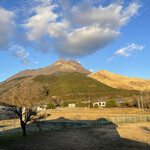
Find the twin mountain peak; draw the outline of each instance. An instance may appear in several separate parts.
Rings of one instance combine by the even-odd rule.
[[[150,90],[150,80],[137,78],[131,77],[127,77],[113,73],[109,72],[110,71],[101,70],[95,73],[92,73],[83,67],[80,63],[76,61],[71,59],[71,60],[60,59],[53,64],[44,68],[36,69],[31,69],[33,70],[28,69],[24,71],[22,71],[7,79],[7,81],[17,78],[27,76],[35,76],[43,74],[44,75],[49,75],[53,73],[60,72],[76,72],[87,75],[87,76],[95,79],[107,85],[115,88],[133,90]]]
[[[33,70],[28,69],[24,71],[22,71],[9,78],[8,80],[11,80],[15,78],[26,76],[34,76],[42,74],[45,75],[49,75],[56,72],[77,72],[88,75],[88,74],[92,73],[83,67],[82,66],[82,65],[74,60],[72,60],[72,59],[68,61],[64,59],[60,59],[53,64],[44,68],[36,69],[31,69]]]

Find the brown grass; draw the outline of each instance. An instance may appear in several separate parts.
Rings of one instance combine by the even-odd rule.
[[[5,140],[0,138],[1,142],[0,148],[2,148],[18,150],[22,149],[23,150],[50,150],[48,149],[55,150],[108,150],[149,150],[150,148],[150,134],[147,132],[145,132],[145,129],[150,130],[150,123],[138,123],[136,124],[126,124],[126,126],[118,125],[120,126],[114,125],[116,124],[102,126],[98,127],[89,128],[69,129],[64,129],[55,131],[43,132],[39,132],[35,134],[28,135],[27,137],[17,137],[13,139],[11,138]],[[136,131],[137,132],[133,134],[133,127]],[[145,127],[146,128],[141,128],[141,127]]]

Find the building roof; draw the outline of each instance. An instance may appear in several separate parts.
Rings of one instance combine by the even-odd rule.
[[[106,102],[106,100],[97,100],[99,101],[95,101],[92,103],[104,102]]]
[[[125,100],[122,99],[116,99],[117,102],[121,102]]]

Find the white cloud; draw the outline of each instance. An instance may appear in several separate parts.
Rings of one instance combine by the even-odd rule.
[[[13,32],[15,27],[15,23],[14,20],[15,14],[11,11],[9,11],[5,9],[0,7],[0,50],[7,50],[9,45],[12,41]]]
[[[49,50],[53,50],[59,54],[68,57],[75,57],[84,56],[95,52],[104,48],[108,45],[112,43],[121,33],[120,32],[121,27],[125,25],[130,21],[131,17],[137,15],[138,11],[141,6],[136,2],[129,3],[127,7],[121,3],[111,3],[107,6],[103,6],[97,3],[96,6],[92,4],[92,0],[88,0],[88,2],[84,2],[86,6],[81,2],[76,3],[76,5],[71,6],[67,3],[53,0],[34,0],[33,3],[32,8],[28,8],[29,12],[29,15],[26,19],[20,20],[24,22],[21,27],[23,27],[27,38],[24,38],[24,34],[20,36],[23,37],[24,41],[18,40],[17,43],[14,39],[13,44],[20,45],[27,45],[39,49],[44,52]],[[0,7],[0,43],[0,48],[3,48],[12,44],[12,38],[11,34],[15,27],[14,18],[15,14]],[[67,5],[67,12],[63,9],[64,5]],[[128,53],[124,53],[124,55],[128,55]],[[15,38],[15,33],[12,37]]]
[[[144,46],[141,46],[134,43],[131,44],[126,47],[124,47],[116,51],[113,55],[113,57],[108,58],[107,61],[110,62],[114,59],[115,59],[116,56],[121,56],[128,57],[132,55],[134,55],[132,54],[136,52],[144,49]]]
[[[130,18],[136,14],[137,14],[138,10],[138,9],[142,6],[137,3],[133,2],[135,3],[131,3],[128,7],[124,8],[122,5],[115,3],[110,5],[106,7],[102,7],[102,5],[101,5],[98,7],[88,7],[84,8],[79,6],[74,6],[72,9],[72,20],[74,24],[85,26],[94,24],[98,24],[102,27],[105,28],[109,28],[113,30],[118,29],[122,26],[126,24],[130,19]]]
[[[107,62],[111,62],[114,58],[115,57],[111,57],[107,59]]]
[[[46,6],[40,5],[33,9],[33,13],[36,13],[36,15],[34,15],[25,21],[25,25],[24,23],[23,26],[24,28],[28,29],[27,36],[29,40],[37,40],[41,38],[47,34],[49,23],[55,21],[57,17],[57,14],[53,13],[53,10],[55,6],[51,5],[50,6]]]
[[[72,56],[85,56],[86,54],[90,54],[97,51],[99,49],[101,49],[108,45],[110,43],[114,41],[119,34],[119,32],[115,32],[109,29],[105,29],[101,28],[98,26],[91,26],[89,27],[85,27],[78,29],[77,29],[72,32],[68,34],[63,36],[60,41],[54,43],[54,48],[56,48],[57,52],[63,55],[71,57]]]
[[[142,6],[139,4],[134,2],[132,3],[126,8],[125,9],[122,13],[122,15],[120,16],[122,16],[120,21],[120,25],[124,25],[128,22],[131,17],[138,13],[138,9]]]
[[[135,2],[131,3],[126,7],[119,3],[113,3],[105,7],[99,5],[98,7],[89,5],[89,7],[83,7],[80,3],[75,6],[71,6],[70,13],[68,10],[67,16],[63,8],[61,13],[56,9],[62,7],[62,3],[56,4],[56,2],[51,0],[42,1],[38,0],[35,0],[35,2],[40,2],[40,5],[36,6],[37,7],[32,8],[34,14],[24,22],[23,26],[27,31],[27,36],[29,40],[39,41],[37,43],[43,45],[43,40],[40,40],[49,34],[49,41],[44,42],[48,45],[53,46],[47,48],[52,48],[58,53],[64,56],[71,57],[85,56],[85,55],[94,53],[99,50],[104,48],[115,40],[120,34],[120,28],[128,22],[131,18],[133,16],[137,14],[138,10],[141,6]],[[41,50],[45,52],[45,48]]]
[[[33,64],[39,64],[39,61],[34,61]]]
[[[143,50],[144,46],[140,46],[133,43],[132,44],[126,47],[124,47],[118,50],[114,53],[114,55],[125,56],[126,57],[131,56],[133,52],[140,50]]]
[[[29,62],[28,58],[29,56],[29,52],[26,52],[24,48],[25,47],[23,47],[19,45],[14,45],[9,49],[12,51],[13,55],[14,56],[21,59],[21,62],[24,64],[28,64]]]
[[[90,69],[90,72],[94,73],[94,69]]]

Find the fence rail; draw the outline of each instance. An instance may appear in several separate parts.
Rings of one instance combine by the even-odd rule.
[[[71,128],[88,127],[95,127],[103,125],[117,124],[120,123],[129,123],[146,122],[150,122],[150,115],[140,115],[142,116],[136,115],[132,116],[134,115],[129,116],[125,115],[119,115],[109,116],[111,115],[105,116],[96,115],[98,116],[92,119],[94,119],[95,120],[91,120],[91,118],[84,120],[75,119],[73,120],[59,118],[54,120],[47,120],[36,122],[29,122],[27,125],[27,131],[35,131],[35,132],[39,130],[56,130],[66,128]],[[4,121],[0,121],[0,136],[10,135],[14,135],[19,132],[23,132],[22,131],[19,120],[2,120]],[[79,118],[80,118],[80,116],[76,117]]]

